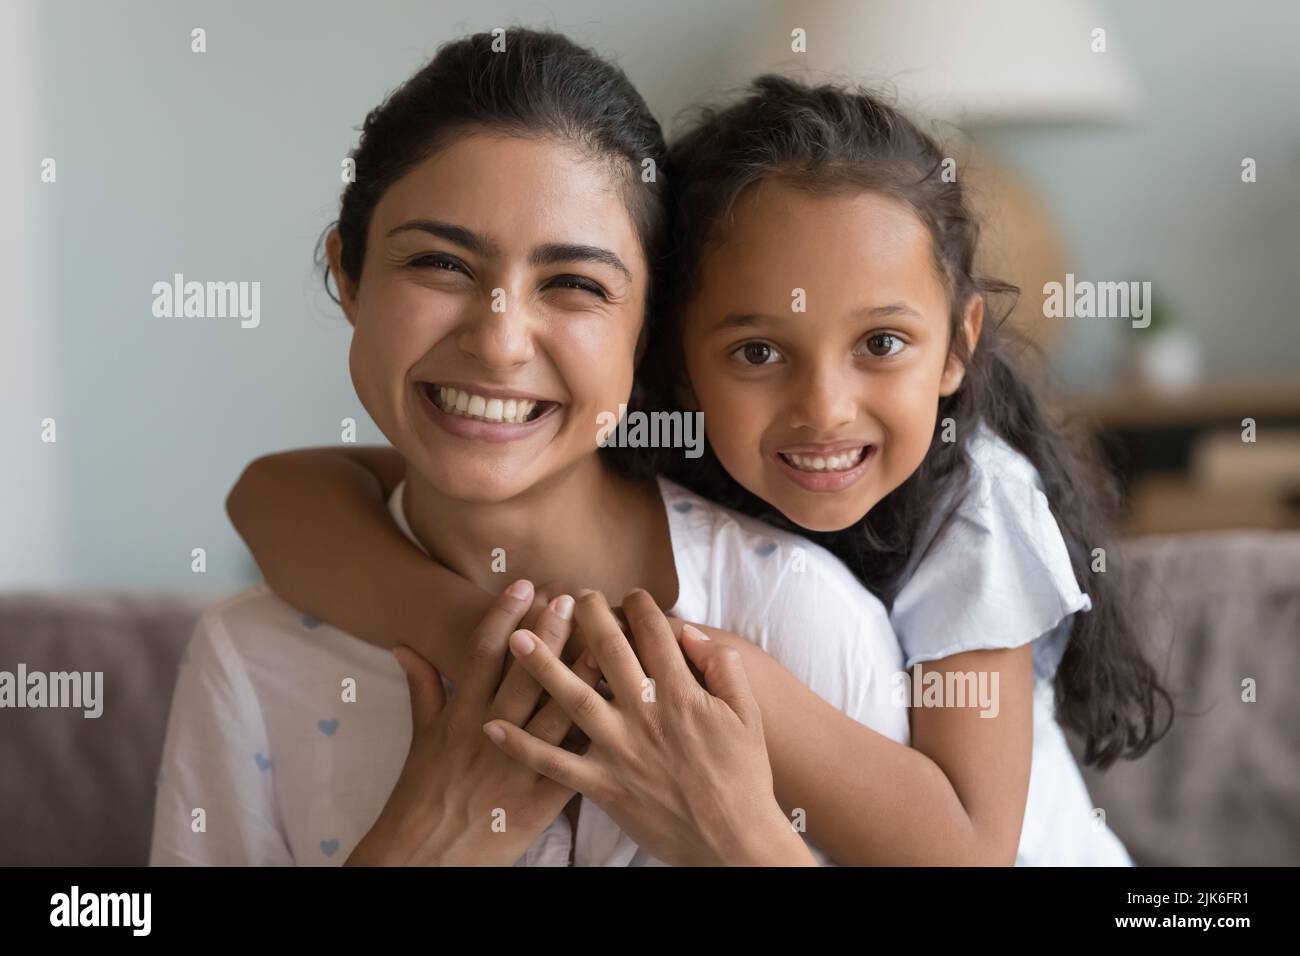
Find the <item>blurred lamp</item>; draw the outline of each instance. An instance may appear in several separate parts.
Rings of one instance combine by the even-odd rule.
[[[1120,124],[1135,120],[1141,109],[1138,87],[1122,56],[1123,39],[1111,29],[1103,12],[1091,0],[995,0],[813,0],[778,2],[749,20],[722,72],[726,85],[736,86],[765,71],[800,75],[810,80],[849,80],[881,92],[915,117],[952,123],[978,139],[980,128]],[[1028,182],[967,143],[956,142],[939,130],[962,167],[967,194],[985,226],[980,267],[1021,287],[1023,293],[1012,319],[1048,348],[1061,331],[1059,323],[1042,319],[1042,284],[1062,278],[1067,260],[1055,221]],[[1104,52],[1093,51],[1104,38]]]

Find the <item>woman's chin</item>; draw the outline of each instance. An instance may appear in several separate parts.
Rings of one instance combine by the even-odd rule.
[[[427,486],[441,497],[473,505],[489,505],[508,501],[524,493],[536,482],[535,461],[522,461],[470,462],[457,460],[458,456],[440,456],[436,450],[431,450],[423,456],[425,460],[417,470]],[[415,464],[408,459],[408,466]]]

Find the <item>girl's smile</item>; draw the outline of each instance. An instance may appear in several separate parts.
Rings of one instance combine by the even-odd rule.
[[[784,468],[789,478],[805,490],[816,493],[839,492],[849,487],[866,474],[876,454],[877,445],[851,442],[841,442],[824,445],[805,445],[795,446],[776,452],[776,458]]]

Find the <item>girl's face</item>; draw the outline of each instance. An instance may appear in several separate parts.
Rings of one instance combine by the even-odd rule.
[[[630,395],[636,346],[644,315],[647,272],[637,233],[626,207],[624,184],[610,165],[556,140],[473,133],[459,138],[412,169],[386,191],[373,212],[360,286],[340,289],[344,309],[355,328],[349,359],[354,386],[366,410],[414,471],[442,493],[461,500],[486,503],[507,500],[579,464],[594,462],[599,412],[616,410]],[[332,272],[340,277],[338,232],[328,241]]]
[[[858,521],[917,469],[929,447],[936,423],[938,401],[958,388],[965,369],[949,352],[949,298],[934,264],[931,239],[925,226],[904,203],[870,192],[812,193],[771,178],[742,196],[726,232],[705,250],[698,289],[688,309],[684,332],[687,369],[712,447],[731,477],[802,527],[818,531],[840,530]],[[982,300],[974,296],[965,311],[965,335],[975,343],[982,318]]]

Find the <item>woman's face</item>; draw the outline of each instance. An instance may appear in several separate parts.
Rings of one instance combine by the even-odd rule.
[[[389,188],[373,211],[360,287],[340,290],[344,309],[355,328],[349,364],[357,393],[372,418],[413,469],[444,494],[461,500],[487,503],[507,500],[593,457],[597,446],[597,416],[626,402],[631,389],[636,346],[644,315],[648,269],[627,208],[623,181],[609,164],[552,139],[515,137],[482,132],[462,136],[415,167]],[[339,277],[337,232],[330,239],[331,266]]]
[[[731,477],[802,527],[825,532],[851,526],[916,470],[927,452],[935,429],[939,397],[957,390],[963,367],[949,352],[949,303],[945,286],[937,275],[928,230],[907,205],[871,192],[811,193],[773,179],[742,195],[726,232],[705,251],[698,290],[688,309],[684,332],[687,369],[712,447]],[[977,341],[983,303],[975,298],[967,311],[967,334]]]

